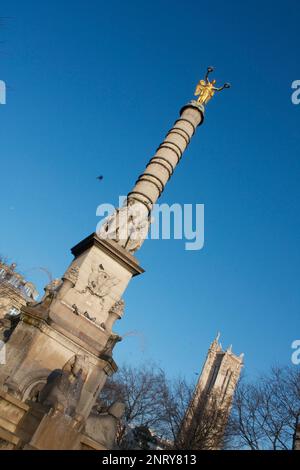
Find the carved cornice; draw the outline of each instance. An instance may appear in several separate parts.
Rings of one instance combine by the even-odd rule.
[[[73,340],[71,337],[70,338],[71,334],[66,335],[56,324],[55,328],[53,323],[51,324],[46,320],[34,315],[34,313],[31,309],[27,307],[22,309],[22,313],[21,318],[24,323],[36,328],[48,336],[53,338],[65,347],[69,348],[74,354],[78,352],[78,348],[82,349],[83,352],[88,355],[90,360],[92,364],[102,363],[102,367],[107,375],[111,375],[117,370],[117,366],[114,360],[110,357],[105,356],[101,357],[101,351],[99,355],[95,352],[93,352],[85,347],[84,348],[83,342],[73,336]]]
[[[79,256],[91,247],[95,246],[117,261],[130,272],[135,276],[140,274],[144,272],[144,270],[138,263],[137,259],[122,247],[112,240],[103,239],[98,237],[96,233],[92,233],[92,234],[83,240],[71,249],[72,254],[77,258]]]

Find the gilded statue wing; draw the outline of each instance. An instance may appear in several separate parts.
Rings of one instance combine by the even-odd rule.
[[[206,82],[204,80],[200,80],[197,85],[195,91],[194,95],[196,96],[201,94],[201,93],[205,87],[206,86]]]

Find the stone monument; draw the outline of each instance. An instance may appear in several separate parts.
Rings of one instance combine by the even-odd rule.
[[[45,289],[45,296],[38,302],[30,302],[22,308],[21,319],[7,343],[5,365],[0,366],[0,448],[61,449],[105,449],[112,444],[112,436],[107,427],[110,422],[111,429],[115,429],[115,419],[121,414],[112,409],[109,416],[100,416],[97,425],[91,411],[107,378],[118,369],[111,355],[115,345],[122,338],[111,331],[115,322],[122,317],[124,308],[123,294],[132,278],[144,272],[134,254],[141,246],[147,234],[152,207],[165,188],[191,139],[204,118],[204,106],[217,90],[208,79],[209,68],[205,80],[201,82],[196,91],[198,99],[190,102],[181,109],[179,117],[162,142],[127,197],[124,207],[116,209],[114,214],[106,220],[98,234],[92,234],[72,248],[73,260],[62,277],[51,282]]]

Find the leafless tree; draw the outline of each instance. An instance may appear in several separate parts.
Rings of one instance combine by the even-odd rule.
[[[138,428],[149,429],[157,436],[158,440],[163,447],[171,449],[202,449],[219,448],[223,439],[223,433],[228,414],[220,404],[219,397],[210,395],[209,401],[206,396],[196,402],[193,401],[194,391],[194,386],[182,379],[169,381],[162,370],[154,366],[144,366],[133,368],[127,365],[120,368],[119,372],[107,382],[101,395],[102,406],[107,407],[112,401],[119,400],[125,402],[126,410],[117,437],[117,444],[124,447],[125,436],[129,428]],[[187,411],[194,419],[186,421]]]
[[[117,436],[117,444],[121,444],[125,434],[129,427],[136,427],[141,426],[153,429],[159,428],[160,414],[160,408],[162,400],[163,386],[165,379],[162,370],[152,365],[137,367],[136,368],[125,365],[118,370],[113,379],[107,381],[100,398],[104,407],[108,406],[112,401],[121,401],[125,403],[125,413],[121,422]]]
[[[228,408],[217,394],[208,396],[202,395],[196,402],[194,399],[194,386],[181,379],[171,381],[167,379],[163,371],[155,366],[143,366],[135,368],[124,366],[112,379],[108,381],[101,396],[102,406],[116,400],[122,400],[127,408],[118,435],[118,444],[121,445],[128,428],[138,427],[151,430],[158,438],[165,448],[198,450],[222,448],[251,449],[255,450],[266,449],[280,450],[292,448],[292,444],[296,421],[300,414],[300,370],[295,367],[273,367],[271,371],[252,383],[247,383],[244,377],[238,385],[229,419],[227,413]]]
[[[199,397],[195,398],[194,391],[194,386],[181,379],[174,382],[166,387],[164,400],[161,405],[164,412],[162,415],[162,420],[165,425],[165,434],[169,439],[172,444],[172,448],[177,449],[201,450],[216,449],[221,448],[223,444],[224,432],[228,416],[228,403],[222,400],[221,396],[215,392],[208,395],[202,393]]]
[[[279,450],[292,448],[292,442],[295,429],[295,424],[300,412],[300,372],[298,368],[294,367],[274,367],[269,374],[267,374],[254,383],[247,383],[244,379],[240,381],[235,396],[232,412],[227,430],[230,442],[229,447],[238,448],[246,448],[254,450],[266,449]]]

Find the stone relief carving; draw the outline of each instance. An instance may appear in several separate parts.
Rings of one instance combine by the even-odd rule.
[[[110,309],[106,320],[105,323],[101,324],[102,327],[107,330],[111,330],[114,323],[117,319],[121,319],[123,315],[125,303],[123,299],[121,299],[116,302],[113,305]]]
[[[71,265],[65,273],[63,277],[63,279],[69,280],[75,287],[76,282],[77,282],[79,274],[79,266],[75,264],[71,264]]]
[[[44,289],[45,292],[44,295],[40,301],[29,302],[28,305],[34,308],[38,308],[38,307],[42,306],[47,309],[51,305],[52,301],[57,295],[63,284],[63,283],[62,279],[58,278],[56,278],[46,285]]]
[[[87,420],[85,433],[94,439],[104,445],[106,449],[113,449],[114,446],[116,433],[119,421],[124,413],[125,411],[125,407],[124,403],[120,402],[115,402],[110,406],[106,412],[100,413],[92,412]]]
[[[99,298],[101,308],[104,305],[106,296],[109,294],[113,286],[117,285],[119,281],[116,277],[111,275],[107,272],[102,264],[97,265],[92,265],[91,272],[88,278],[88,284],[83,291],[80,292],[83,294],[89,293]]]
[[[122,340],[122,337],[114,333],[112,333],[109,337],[105,346],[101,352],[101,356],[107,357],[111,357],[112,355],[112,351],[116,343]]]
[[[91,317],[89,313],[86,310],[82,315],[89,320],[93,322],[96,322],[96,317]],[[73,304],[72,306],[73,312],[75,315],[79,316],[81,315],[78,308],[76,304]]]
[[[83,314],[83,316],[87,318],[89,320],[93,322],[96,322],[96,317],[91,317],[87,311],[86,310]]]
[[[46,293],[49,292],[53,293],[54,292],[58,291],[58,290],[61,286],[63,282],[62,279],[58,278],[57,278],[53,280],[48,284],[46,285],[45,289],[44,289]]]
[[[40,402],[45,405],[51,406],[53,413],[57,411],[64,414],[72,417],[76,415],[76,409],[81,395],[82,389],[88,373],[87,357],[79,355],[73,355],[62,368],[63,369],[55,370],[48,376],[47,383],[41,391],[39,397]]]
[[[75,315],[79,316],[80,314],[77,306],[75,305],[77,304],[73,304],[72,306],[73,312]]]
[[[125,304],[124,300],[122,299],[121,299],[114,303],[114,304],[108,312],[116,315],[121,318],[123,315]]]
[[[106,219],[97,234],[101,238],[114,240],[121,246],[131,253],[133,253],[140,248],[147,235],[150,223],[149,216],[149,212],[146,206],[139,202],[129,199],[122,208],[117,208],[113,214]]]

